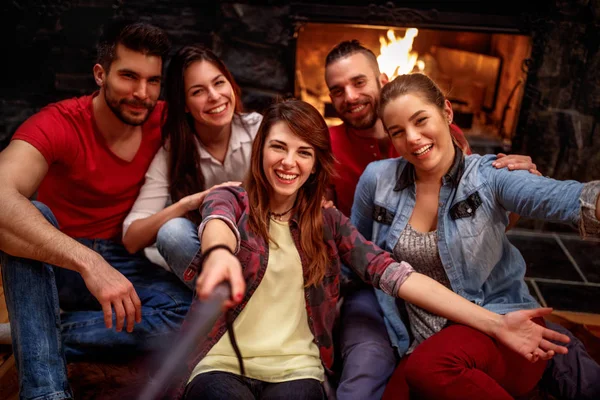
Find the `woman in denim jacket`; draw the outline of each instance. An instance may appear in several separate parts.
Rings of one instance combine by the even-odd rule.
[[[576,224],[583,236],[599,233],[598,182],[584,184],[573,181],[558,181],[521,171],[509,171],[492,167],[496,156],[465,156],[452,139],[449,128],[453,115],[451,106],[435,83],[423,74],[412,74],[399,77],[384,87],[381,94],[380,115],[395,148],[402,157],[370,163],[357,185],[351,220],[363,235],[398,258],[409,262],[416,270],[433,278],[462,297],[495,313],[502,314],[539,307],[524,283],[525,263],[520,253],[509,241],[505,233],[509,211],[524,216]],[[407,398],[410,389],[425,398],[464,399],[507,399],[530,392],[541,378],[546,361],[542,359],[530,364],[484,334],[464,325],[451,325],[446,319],[433,315],[411,302],[405,304],[410,324],[412,343],[400,318],[400,310],[394,298],[378,291],[378,295],[392,339],[406,353],[389,384],[384,397]]]
[[[531,318],[548,313],[548,309],[520,311],[502,316],[471,303],[430,278],[415,272],[408,263],[394,261],[391,255],[363,238],[345,216],[333,208],[321,208],[322,196],[333,170],[333,159],[327,125],[314,107],[298,99],[275,104],[267,109],[253,145],[250,170],[242,187],[218,188],[209,193],[200,209],[203,219],[199,229],[201,252],[191,266],[201,272],[195,285],[199,298],[206,298],[218,282],[229,281],[232,289],[230,320],[235,331],[243,362],[238,363],[236,347],[230,340],[225,317],[218,320],[208,338],[199,344],[188,367],[191,375],[182,385],[187,399],[252,399],[256,398],[321,399],[325,396],[322,383],[331,372],[334,358],[332,332],[339,291],[340,266],[343,261],[366,282],[393,296],[400,296],[426,309],[489,334],[522,356],[524,360],[546,359],[566,349],[548,341],[569,339],[532,322]]]

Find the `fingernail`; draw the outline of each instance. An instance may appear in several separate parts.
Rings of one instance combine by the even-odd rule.
[[[238,302],[242,300],[243,299],[243,295],[242,293],[238,293],[235,298]]]

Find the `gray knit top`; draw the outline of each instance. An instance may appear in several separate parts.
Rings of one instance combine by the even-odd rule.
[[[425,233],[419,232],[413,229],[411,225],[407,224],[394,248],[393,253],[396,259],[405,261],[412,265],[415,271],[428,276],[451,289],[450,283],[445,271],[438,252],[438,239],[437,230]],[[444,318],[431,313],[419,307],[406,302],[406,306],[409,318],[411,332],[414,338],[407,352],[409,355],[416,347],[416,346],[445,327],[447,320]]]

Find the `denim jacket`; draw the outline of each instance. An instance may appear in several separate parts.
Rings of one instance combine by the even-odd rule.
[[[595,215],[596,199],[600,187],[599,182],[581,183],[574,181],[560,181],[531,174],[526,171],[510,171],[496,168],[491,165],[497,156],[464,155],[457,149],[452,167],[444,177],[440,191],[437,226],[439,252],[441,260],[454,292],[491,311],[502,314],[517,310],[534,308],[539,306],[529,292],[524,280],[526,265],[522,255],[509,241],[505,233],[509,211],[523,216],[578,225],[581,235],[596,234],[600,231]],[[416,197],[414,167],[401,157],[370,163],[361,177],[355,195],[351,220],[363,235],[385,250],[392,252],[414,209]],[[377,290],[377,297],[384,313],[384,319],[392,342],[402,357],[410,345],[406,326],[402,322],[395,299]]]
[[[413,270],[407,262],[396,263],[391,255],[365,239],[342,213],[335,209],[331,208],[323,210],[323,235],[330,259],[323,281],[317,285],[305,287],[305,296],[308,324],[319,350],[321,359],[326,372],[331,375],[334,355],[333,346],[333,327],[340,290],[340,270],[342,261],[347,265],[367,283],[391,295],[397,293],[399,288]],[[236,255],[242,266],[244,278],[247,288],[242,302],[232,310],[233,318],[237,317],[245,307],[263,278],[268,264],[269,254],[269,247],[263,238],[252,231],[248,225],[249,206],[247,192],[241,187],[223,187],[212,191],[207,195],[200,209],[203,221],[199,228],[199,238],[208,220],[217,218],[227,223],[237,237]],[[226,332],[226,321],[224,316],[218,319],[208,337],[198,345],[191,360],[187,366],[189,373]],[[289,223],[292,237],[299,253],[305,277],[307,276],[308,261],[300,246],[299,216],[294,214]],[[189,267],[199,271],[202,262],[202,254],[198,253]],[[181,382],[179,395],[181,395],[185,382]],[[186,329],[185,322],[182,329]]]

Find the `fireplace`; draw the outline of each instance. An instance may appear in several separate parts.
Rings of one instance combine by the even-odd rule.
[[[531,37],[527,35],[470,31],[465,28],[461,30],[435,29],[418,29],[414,27],[341,24],[307,23],[298,27],[296,47],[295,95],[309,102],[319,109],[330,125],[341,123],[331,105],[324,77],[324,60],[330,49],[342,40],[357,39],[377,55],[381,72],[385,72],[390,79],[400,74],[417,71],[425,73],[437,82],[453,105],[455,122],[465,133],[471,143],[495,143],[497,147],[508,147],[517,125],[518,113],[524,90],[525,73],[522,66],[531,54]]]

